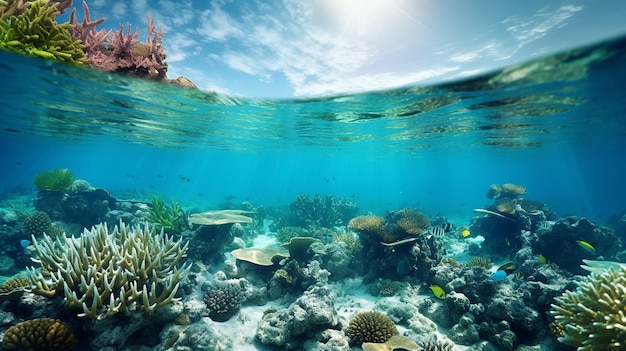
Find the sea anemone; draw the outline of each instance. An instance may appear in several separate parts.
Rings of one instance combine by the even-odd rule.
[[[468,262],[467,264],[472,267],[481,267],[486,269],[490,269],[492,266],[492,262],[489,258],[481,257],[472,257]]]

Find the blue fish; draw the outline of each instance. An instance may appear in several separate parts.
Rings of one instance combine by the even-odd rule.
[[[502,270],[498,270],[491,275],[491,279],[498,281],[505,279],[506,279],[507,275],[506,271]]]
[[[19,241],[21,248],[25,248],[31,245],[32,244],[30,240],[24,239],[23,239]]]

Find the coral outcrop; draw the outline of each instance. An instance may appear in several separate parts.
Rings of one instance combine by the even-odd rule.
[[[122,222],[110,233],[106,224],[102,224],[85,231],[78,237],[59,236],[53,239],[48,234],[39,239],[32,237],[37,254],[36,261],[40,263],[41,271],[29,268],[29,278],[35,287],[34,292],[46,296],[53,296],[62,291],[67,305],[82,310],[78,316],[94,318],[103,313],[110,316],[120,312],[140,310],[151,312],[173,301],[181,281],[190,269],[188,265],[179,266],[185,256],[188,244],[183,244],[182,239],[176,240],[162,232],[156,233],[147,223],[144,228],[139,227],[130,228]]]
[[[23,224],[25,232],[28,235],[40,236],[44,233],[49,233],[51,226],[51,220],[48,214],[42,211],[35,211],[25,216]]]
[[[49,350],[62,351],[71,350],[77,346],[78,342],[71,327],[67,324],[58,319],[44,318],[37,318],[39,319],[28,320],[17,324],[11,327],[5,332],[2,342],[4,348],[10,350],[23,350],[42,351]]]
[[[234,314],[238,312],[241,305],[245,300],[246,296],[242,281],[236,279],[224,281],[216,280],[214,283],[207,287],[204,300],[209,310],[209,317],[213,320],[219,322],[224,322],[231,318]]]
[[[335,293],[327,286],[322,285],[320,286],[314,286],[309,289],[288,307],[281,309],[270,309],[266,311],[257,326],[256,335],[263,344],[276,346],[284,350],[292,350],[300,348],[304,340],[301,336],[323,331],[337,326],[339,322],[338,314],[334,306]]]
[[[392,336],[399,334],[397,329],[393,321],[388,316],[383,313],[374,311],[369,311],[367,312],[359,312],[351,319],[345,331],[346,336],[350,338],[351,344],[356,345],[360,345],[363,343],[384,343],[389,340]]]
[[[614,268],[610,268],[602,272],[591,274],[578,283],[575,291],[567,291],[555,299],[556,303],[552,305],[551,313],[562,326],[564,335],[557,339],[562,343],[576,347],[580,351],[603,350],[624,350],[626,346],[626,301],[624,297],[626,293],[626,264],[621,264]]]

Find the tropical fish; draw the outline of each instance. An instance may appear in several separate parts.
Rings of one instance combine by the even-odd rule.
[[[464,238],[470,237],[471,233],[468,229],[464,229],[461,233],[461,236]]]
[[[498,270],[491,274],[491,279],[498,281],[505,279],[507,277],[507,273],[504,271],[502,270]]]
[[[430,286],[432,293],[433,291],[434,296],[440,299],[445,299],[446,297],[445,291],[440,286],[436,285],[432,285]]]
[[[441,226],[433,226],[430,231],[433,236],[440,238],[444,236],[446,232],[445,231]]]
[[[23,239],[19,241],[20,246],[23,248],[25,248],[31,245],[32,243],[31,241],[26,239]]]
[[[589,243],[585,241],[581,240],[577,240],[578,245],[588,251],[595,254],[596,251],[594,247]]]
[[[542,264],[546,264],[547,263],[547,259],[542,254],[538,254],[537,259],[538,257],[538,259]]]
[[[505,272],[507,276],[511,274],[516,270],[516,266],[511,262],[509,262],[505,264],[499,267],[498,267],[497,271],[503,271]]]

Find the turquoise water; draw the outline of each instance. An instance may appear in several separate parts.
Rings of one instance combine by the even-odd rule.
[[[39,172],[59,167],[70,168],[78,178],[87,180],[94,186],[111,190],[114,197],[148,200],[152,194],[175,199],[187,207],[214,209],[227,198],[265,206],[288,205],[297,194],[331,194],[353,200],[363,212],[381,213],[405,207],[416,207],[432,215],[469,218],[472,210],[492,202],[484,196],[491,184],[511,182],[528,187],[526,197],[547,203],[558,215],[573,214],[603,222],[608,216],[624,210],[625,187],[626,113],[622,100],[626,93],[626,39],[621,39],[548,57],[467,80],[436,85],[407,87],[393,90],[302,100],[264,100],[232,97],[186,89],[0,52],[0,84],[2,188],[7,193],[33,188],[32,177]]]

